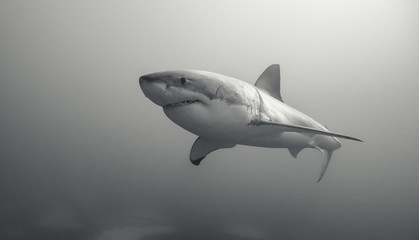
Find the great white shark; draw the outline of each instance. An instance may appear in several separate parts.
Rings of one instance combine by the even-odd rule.
[[[197,166],[210,152],[223,148],[231,148],[238,144],[252,146],[275,148],[287,148],[292,156],[296,158],[299,152],[305,148],[315,148],[324,154],[324,159],[318,182],[322,179],[329,164],[333,151],[341,147],[341,144],[337,138],[361,141],[360,139],[332,132],[324,126],[305,114],[285,104],[280,94],[280,68],[278,64],[273,64],[266,69],[256,81],[255,85],[227,76],[206,71],[186,70],[163,71],[144,75],[139,78],[139,84],[146,97],[156,104],[163,107],[164,112],[168,118],[181,127],[198,136],[190,151],[190,161]]]

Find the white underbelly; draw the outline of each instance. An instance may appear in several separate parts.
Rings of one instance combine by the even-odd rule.
[[[255,117],[255,111],[246,105],[230,104],[220,100],[213,100],[207,104],[198,102],[188,105],[172,108],[164,109],[165,114],[174,122],[181,127],[195,134],[204,138],[245,145],[262,147],[275,148],[308,147],[313,134],[308,134],[293,132],[283,132],[279,127],[273,126],[257,126],[250,124]]]
[[[245,132],[252,117],[252,110],[244,105],[239,105],[229,104],[223,101],[217,100],[212,100],[210,104],[198,103],[167,109],[163,109],[168,118],[183,128],[199,136],[210,139],[218,139],[226,141],[236,141]]]

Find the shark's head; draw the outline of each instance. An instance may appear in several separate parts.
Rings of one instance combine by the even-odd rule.
[[[242,106],[246,104],[243,95],[236,89],[242,89],[247,88],[240,85],[241,81],[218,74],[203,71],[183,70],[160,72],[144,75],[139,78],[140,86],[146,97],[156,104],[163,107],[164,113],[174,122],[180,126],[197,135],[209,137],[213,135],[219,134],[227,129],[233,130],[232,126],[235,126],[241,120],[245,126],[248,122],[246,107],[240,108],[235,108],[230,106]],[[232,115],[238,118],[231,118],[233,109],[237,111]]]
[[[163,107],[165,109],[173,109],[193,104],[208,104],[210,100],[215,97],[217,89],[221,83],[209,78],[205,72],[180,70],[178,71],[171,71],[159,72],[145,75],[140,77],[139,82],[142,90],[147,98],[148,98],[156,104]]]

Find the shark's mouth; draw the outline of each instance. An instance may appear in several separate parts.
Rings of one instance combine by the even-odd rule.
[[[195,99],[196,100],[186,100],[174,103],[168,104],[163,106],[163,108],[173,108],[183,106],[190,105],[197,102],[201,102],[200,101]]]

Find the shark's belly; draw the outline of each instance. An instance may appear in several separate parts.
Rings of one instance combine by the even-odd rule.
[[[252,109],[251,109],[245,105],[235,104],[229,104],[223,101],[213,99],[211,104],[197,103],[170,109],[163,109],[168,118],[181,127],[201,137],[211,139],[218,139],[224,141],[236,141],[241,138],[248,128],[254,114]]]
[[[313,138],[313,134],[295,132],[283,131],[277,126],[258,126],[257,120],[262,118],[263,120],[287,124],[317,128],[320,124],[306,115],[283,103],[271,98],[267,98],[262,94],[264,98],[263,107],[257,109],[249,104],[233,104],[217,99],[212,100],[208,103],[197,102],[172,108],[164,108],[165,114],[176,124],[192,133],[204,138],[219,141],[252,146],[275,148],[301,148],[310,147]]]
[[[234,105],[228,104],[220,100],[219,102],[204,106],[200,103],[195,103],[190,105],[178,107],[173,109],[165,109],[164,112],[171,120],[181,127],[201,137],[214,140],[252,146],[275,148],[307,147],[310,140],[310,135],[292,132],[282,132],[278,127],[266,126],[257,126],[250,123],[255,117],[254,112],[246,106],[242,105]]]

